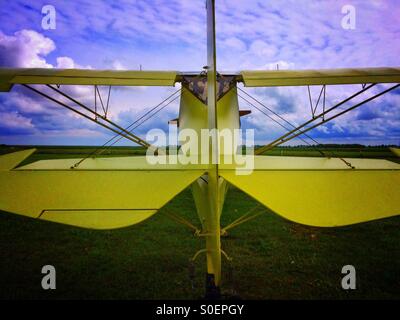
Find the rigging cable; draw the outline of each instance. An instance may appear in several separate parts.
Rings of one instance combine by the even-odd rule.
[[[290,132],[290,129],[283,125],[278,121],[263,111],[245,98],[239,94],[238,95],[239,97],[248,103],[259,111],[265,115],[280,126],[286,130]],[[324,152],[323,152],[313,145],[307,141],[300,137],[297,138],[299,139],[308,145],[316,149],[321,155],[326,156]]]
[[[240,88],[238,88],[239,90],[251,98],[266,109],[288,124],[294,128],[296,128],[295,125],[294,125],[276,112],[261,102],[245,91]],[[320,143],[314,139],[310,136],[306,134],[303,134],[314,142],[318,144]],[[288,130],[287,128],[286,130]]]
[[[182,90],[183,89],[179,89],[166,98],[147,112],[139,118],[123,129],[126,131],[145,117],[150,113],[155,110],[161,106],[167,101]],[[97,148],[92,152],[87,155],[79,161],[78,162],[74,164],[73,168],[75,168],[84,161],[89,158],[95,155],[99,150],[103,149],[112,141],[118,137],[120,137],[118,141],[121,139],[120,134],[120,133],[115,135],[104,143],[103,145]],[[167,105],[174,101],[175,100],[180,96],[178,95],[171,101],[169,101]],[[134,129],[132,129],[128,131],[130,132]],[[163,108],[166,107],[165,105]],[[148,119],[144,120],[147,121]],[[116,143],[115,141],[114,144]]]
[[[130,132],[131,132],[153,117],[158,113],[169,105],[173,102],[180,97],[179,95],[175,97],[166,104],[157,110],[151,115],[147,118],[143,120],[129,131]],[[102,150],[99,154],[99,155],[101,154],[123,138],[122,136],[115,141],[106,147],[102,149]],[[150,114],[150,112],[149,112],[144,115],[145,116]],[[134,122],[137,123],[138,121],[138,120]],[[142,116],[141,118],[143,118]]]

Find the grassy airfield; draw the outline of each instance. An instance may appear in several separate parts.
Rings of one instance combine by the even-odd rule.
[[[189,277],[188,262],[195,252],[204,247],[204,239],[193,236],[192,231],[166,217],[161,211],[151,218],[135,226],[109,231],[95,231],[35,220],[4,212],[0,213],[0,299],[198,299],[204,294],[205,262],[203,254],[196,260],[193,281]],[[244,299],[400,299],[400,217],[393,218],[346,227],[327,229],[310,228],[289,222],[261,207],[264,213],[254,220],[232,229],[222,241],[223,248],[232,259],[230,263],[223,259],[223,271],[224,279],[223,294],[237,295]],[[256,206],[257,202],[233,186],[228,193],[221,219],[222,227]],[[338,146],[320,146],[323,151],[332,156],[372,158],[384,158],[398,162],[386,147]],[[93,151],[93,147],[39,147],[38,151],[24,162],[24,164],[42,159],[79,158]],[[199,225],[190,190],[186,189],[166,206],[195,224]],[[57,273],[57,289],[45,291],[41,287],[41,267],[47,264],[55,265]],[[344,291],[341,287],[342,267],[348,264],[354,265],[357,271],[357,290]],[[287,147],[270,150],[267,155],[302,156],[320,156],[317,151],[303,147],[291,148]],[[146,154],[142,148],[113,147],[102,156],[141,155]],[[17,147],[0,146],[0,154],[21,149]]]

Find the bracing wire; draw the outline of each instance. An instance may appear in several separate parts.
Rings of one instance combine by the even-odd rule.
[[[145,114],[148,115],[149,115],[146,119],[144,119],[134,127],[128,131],[131,132],[137,128],[142,125],[147,121],[153,117],[173,102],[179,98],[179,95],[175,97],[163,106],[161,107],[152,114],[150,116],[149,113]],[[105,151],[109,149],[110,147],[114,145],[118,142],[124,137],[122,136],[119,137],[119,138],[107,146],[103,148],[101,152],[98,154],[102,154]],[[134,122],[137,123],[137,121]],[[142,116],[141,118],[143,118]]]
[[[180,95],[174,96],[178,93],[183,89],[179,89],[173,93],[166,98],[143,115],[123,129],[126,131],[132,132],[137,127],[142,124],[149,119],[168,105],[177,99]],[[76,167],[84,161],[89,158],[92,157],[100,150],[107,148],[106,146],[115,139],[119,137],[120,137],[117,141],[113,142],[112,145],[114,144],[121,139],[123,139],[121,135],[122,131],[121,132],[115,135],[108,140],[101,146],[97,148],[93,151],[87,155],[75,164],[74,165],[73,167]],[[160,108],[160,109],[148,118],[143,121],[138,125],[131,129],[131,127],[138,123],[140,121],[158,108]],[[172,98],[173,96],[174,98],[161,108],[160,107],[165,103]]]
[[[270,119],[289,132],[290,132],[290,129],[285,126],[275,119],[268,114],[263,111],[251,102],[239,94],[238,95],[239,97],[248,103],[259,111],[265,115]],[[326,154],[310,143],[304,139],[300,137],[297,138],[299,139],[308,145],[316,149],[321,155],[326,156]],[[310,137],[311,136],[305,135],[308,137],[316,143],[319,144],[317,141]],[[269,110],[270,110],[267,106],[266,108]],[[279,117],[281,118],[280,114]],[[274,112],[273,112],[274,114],[276,113]]]

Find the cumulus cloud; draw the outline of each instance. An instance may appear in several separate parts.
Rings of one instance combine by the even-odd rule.
[[[0,31],[0,66],[7,67],[27,67],[50,68],[53,66],[46,62],[45,56],[47,55],[55,49],[55,45],[53,41],[39,33],[32,30],[23,30],[16,32],[11,36],[6,35]]]
[[[0,109],[2,120],[0,124],[0,134],[8,135],[12,135],[53,133],[57,131],[65,132],[63,134],[72,134],[72,129],[89,128],[79,118],[79,121],[73,120],[74,116],[69,113],[62,112],[55,104],[45,100],[42,98],[17,86],[12,92],[0,95]],[[6,35],[0,31],[0,66],[5,67],[40,68],[82,68],[82,66],[76,64],[72,58],[64,56],[56,58],[56,65],[54,66],[47,61],[47,56],[57,48],[54,41],[44,35],[32,30],[22,30],[10,35]],[[78,87],[68,87],[65,91],[76,96],[87,97],[88,93],[88,87],[76,86]]]

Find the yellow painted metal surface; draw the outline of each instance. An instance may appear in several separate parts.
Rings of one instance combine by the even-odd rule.
[[[352,165],[355,169],[370,170],[400,170],[400,164],[390,161],[382,159],[371,159],[349,158],[339,158],[317,157],[304,157],[282,156],[255,156],[249,155],[244,157],[245,161],[250,162],[251,157],[254,162],[254,168],[247,169],[235,164],[228,164],[221,162],[220,169],[226,169],[244,171],[246,170],[252,172],[252,171],[269,170],[332,170],[351,169],[343,160]]]
[[[186,88],[182,88],[182,92],[180,100],[179,119],[179,130],[181,131],[187,129],[194,130],[199,138],[201,134],[201,129],[205,129],[208,128],[207,119],[207,106],[198,99]]]
[[[98,229],[106,229],[131,225],[151,216],[172,198],[204,173],[204,170],[105,170],[100,167],[96,170],[59,169],[51,168],[51,160],[48,161],[49,168],[24,169],[24,166],[14,170],[0,170],[0,210],[11,212],[34,218],[58,222],[83,227]],[[10,155],[0,156],[0,167],[13,167],[9,160]],[[16,163],[21,161],[21,154],[15,158]]]
[[[202,223],[203,231],[206,232],[207,228],[205,223],[208,212],[210,211],[208,197],[208,178],[206,174],[203,177],[196,180],[191,186],[192,193],[194,201],[199,218],[200,222]],[[220,216],[222,211],[225,199],[228,189],[229,185],[227,184],[226,180],[219,176],[219,181],[218,186],[220,195],[222,196],[218,199],[219,203],[219,207],[218,216]]]
[[[193,130],[197,133],[197,137],[201,137],[201,129],[208,129],[207,106],[198,99],[190,92],[186,89],[183,88],[184,92],[181,97],[179,116],[179,130],[189,129]],[[217,115],[218,129],[221,131],[225,129],[233,130],[235,129],[239,129],[239,112],[237,92],[237,88],[233,86],[217,103]],[[226,142],[222,138],[219,153],[220,154],[232,154],[234,147],[228,146],[230,145],[225,146]],[[196,142],[200,147],[200,140]]]
[[[119,157],[97,158],[89,158],[82,162],[74,170],[78,171],[83,170],[99,170],[110,171],[133,170],[138,171],[143,170],[158,171],[167,170],[165,171],[179,170],[183,171],[188,170],[204,170],[208,168],[207,164],[180,164],[176,155],[168,155],[168,157],[165,164],[160,164],[154,165],[148,162],[145,156],[131,156]],[[69,169],[82,159],[76,158],[74,159],[65,159],[41,160],[19,167],[15,170],[65,170]]]
[[[71,85],[104,85],[127,86],[174,86],[176,79],[177,71],[131,71],[109,70],[72,69],[32,69],[16,68],[14,69],[0,69],[0,91],[9,91],[13,84],[48,84]]]
[[[213,280],[208,285],[220,287],[221,277],[221,252],[220,229],[220,213],[219,200],[221,196],[220,192],[219,183],[218,165],[213,163],[212,159],[217,159],[220,151],[218,144],[212,142],[217,140],[217,134],[215,130],[219,128],[218,118],[216,75],[216,52],[215,29],[215,0],[206,0],[207,20],[207,117],[208,129],[211,130],[209,140],[209,165],[208,172],[207,197],[209,210],[206,213],[205,226],[207,235],[205,237],[206,243],[207,269],[207,273],[213,276]]]
[[[400,149],[399,148],[395,148],[393,147],[389,149],[393,152],[391,153],[393,153],[397,156],[400,157]]]
[[[51,211],[45,211],[41,214],[39,219],[43,220],[86,228],[103,230],[101,229],[112,229],[124,227],[139,223],[155,214],[158,210],[53,210]]]
[[[0,156],[0,171],[6,170],[10,170],[14,168],[33,153],[37,150],[33,148],[34,149],[29,149],[21,151],[15,152],[14,152]]]
[[[316,85],[323,85],[371,83],[400,83],[400,68],[355,68],[353,69],[332,69],[310,70],[282,70],[248,71],[242,71],[241,74],[246,87],[256,87],[261,86],[265,87],[270,86],[293,86]]]
[[[209,274],[214,274],[216,286],[220,284],[221,278],[220,225],[220,218],[228,186],[224,178],[218,177],[218,173],[210,175],[211,170],[216,170],[208,168],[208,175],[198,179],[192,186],[192,192],[198,215],[202,225],[202,232],[206,234],[207,262],[207,269]],[[209,123],[207,106],[185,88],[181,97],[179,119],[179,130],[189,129],[195,130],[198,137],[201,137],[201,129],[209,129]],[[232,129],[239,129],[239,112],[237,92],[237,88],[233,87],[220,99],[217,102],[217,107],[215,111],[216,121],[218,125],[218,130],[228,129],[232,134]],[[218,151],[224,161],[223,155],[236,153],[235,147],[230,145],[233,141],[221,139]],[[200,146],[200,141],[196,141],[195,144]]]
[[[352,159],[357,160],[355,164],[358,169],[340,168],[340,159],[327,159],[328,163],[322,159],[315,161],[309,158],[292,157],[285,159],[286,164],[278,165],[278,162],[256,161],[256,169],[250,175],[238,175],[231,169],[221,169],[220,174],[229,182],[245,192],[276,213],[289,220],[306,225],[324,227],[343,226],[393,216],[400,214],[400,165],[383,160]]]

